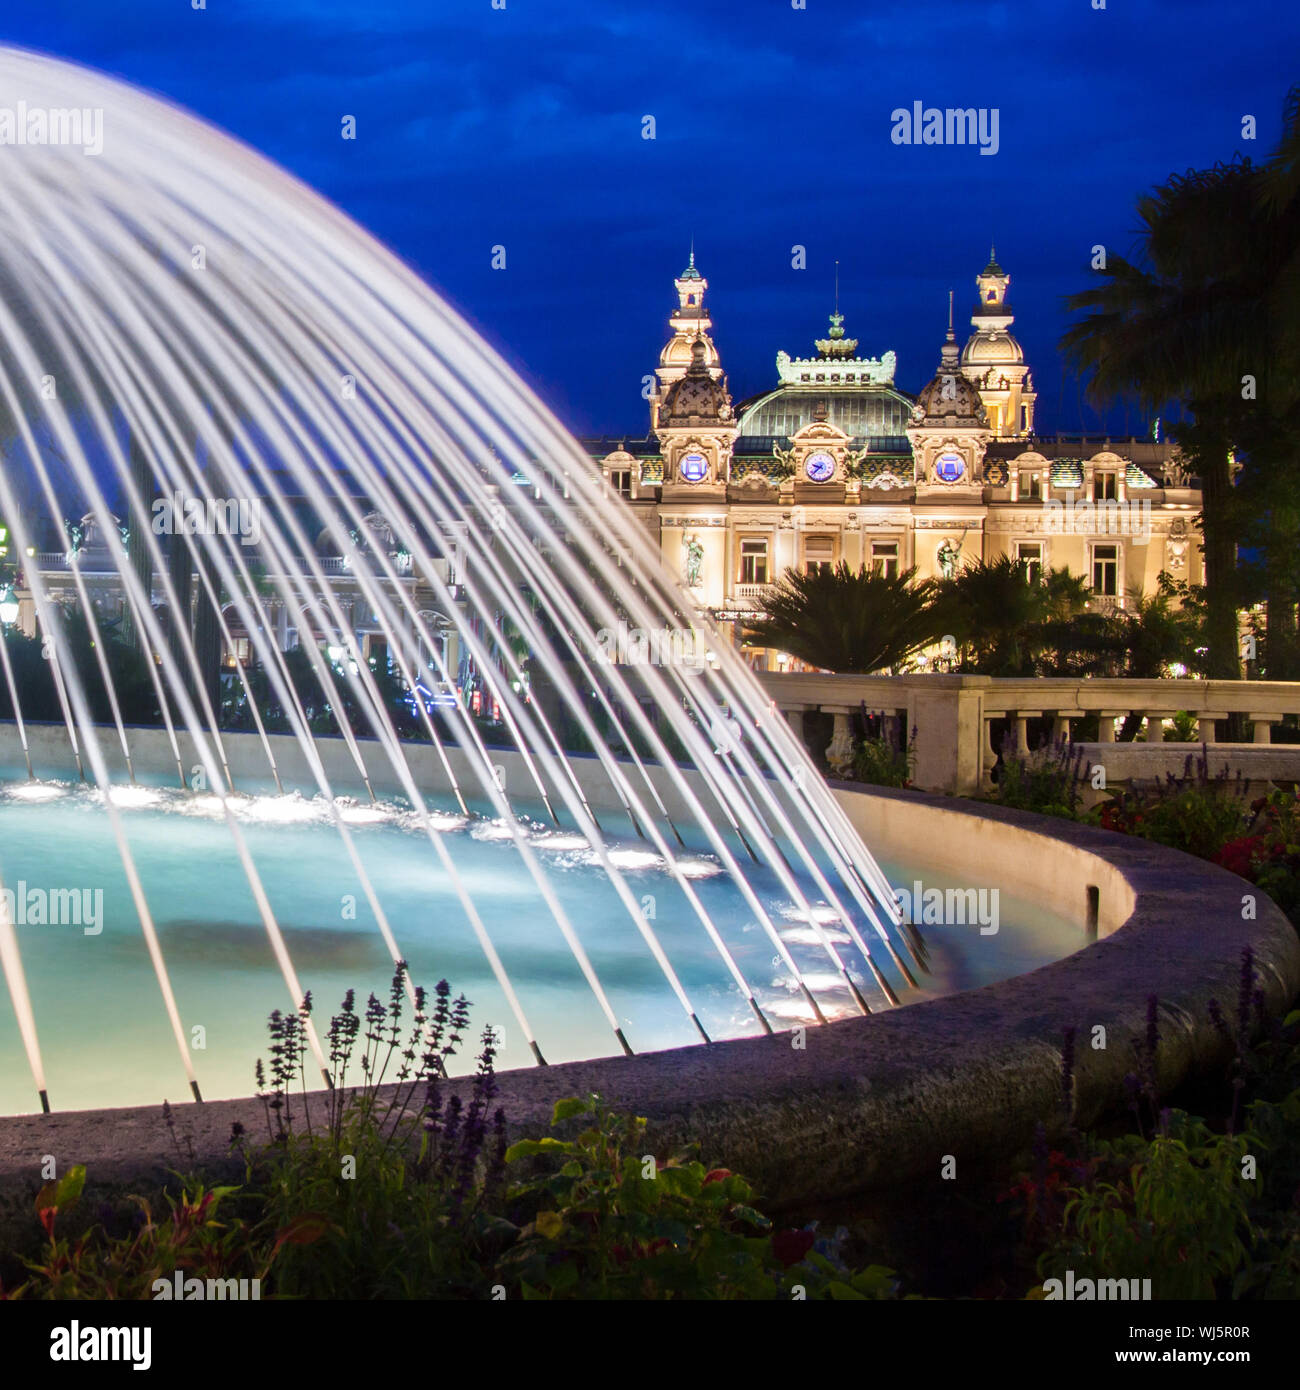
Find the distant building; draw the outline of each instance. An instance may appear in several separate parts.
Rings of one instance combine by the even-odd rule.
[[[1101,604],[1124,605],[1130,593],[1154,591],[1161,572],[1196,583],[1204,582],[1199,531],[1200,490],[1168,443],[1033,434],[1036,395],[1007,298],[1010,277],[993,257],[976,279],[978,296],[964,348],[949,325],[935,374],[915,397],[895,385],[896,356],[863,357],[838,312],[808,358],[777,353],[774,388],[733,405],[705,300],[708,286],[692,257],[675,283],[679,304],[668,321],[672,335],[660,355],[646,437],[583,441],[613,490],[628,500],[659,540],[663,561],[718,620],[737,633],[744,620],[762,612],[765,594],[786,570],[846,562],[895,572],[915,565],[923,578],[952,572],[972,559],[1017,556],[1032,576],[1060,566],[1086,579]],[[772,667],[776,653],[754,652],[755,663]]]

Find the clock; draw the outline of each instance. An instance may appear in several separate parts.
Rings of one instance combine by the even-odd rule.
[[[834,458],[823,450],[807,456],[804,466],[807,477],[814,482],[827,482],[833,475],[836,467]]]
[[[966,467],[965,461],[959,453],[952,451],[948,451],[939,455],[935,463],[935,474],[940,481],[946,483],[954,483],[960,480],[965,473]]]
[[[683,456],[679,464],[679,474],[687,482],[696,483],[701,481],[706,477],[708,470],[707,462],[703,455],[697,452],[692,452]]]

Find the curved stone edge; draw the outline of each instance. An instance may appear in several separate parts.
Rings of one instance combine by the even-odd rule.
[[[1300,992],[1300,938],[1273,902],[1234,875],[1177,851],[1072,823],[939,796],[834,784],[846,809],[936,821],[934,834],[977,831],[980,845],[1041,852],[1040,873],[1065,860],[1090,865],[1132,894],[1133,910],[1122,926],[1074,955],[1007,981],[894,1011],[806,1030],[804,1050],[794,1049],[790,1034],[503,1073],[499,1097],[516,1136],[544,1130],[556,1099],[597,1091],[615,1107],[650,1119],[649,1146],[661,1155],[677,1144],[699,1142],[703,1158],[745,1173],[771,1208],[847,1198],[937,1174],[944,1155],[977,1165],[1024,1149],[1040,1120],[1061,1131],[1060,1045],[1066,1028],[1076,1027],[1076,1119],[1085,1126],[1122,1097],[1124,1074],[1136,1069],[1135,1043],[1145,1035],[1148,995],[1160,1000],[1159,1080],[1164,1088],[1227,1058],[1207,1011],[1212,998],[1234,1016],[1243,948],[1252,948],[1269,1012],[1276,1015]],[[0,1118],[0,1182],[36,1184],[42,1155],[86,1164],[93,1181],[152,1180],[183,1165],[155,1106]],[[204,1164],[225,1159],[231,1123],[239,1119],[254,1137],[267,1131],[260,1101],[248,1099],[172,1106],[177,1128]],[[1257,918],[1242,920],[1244,893],[1255,894]],[[1092,1028],[1106,1028],[1106,1049],[1089,1046]],[[466,1094],[470,1081],[464,1077],[448,1084]],[[944,817],[978,817],[979,827]]]

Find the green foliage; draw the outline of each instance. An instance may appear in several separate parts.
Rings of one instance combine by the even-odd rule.
[[[1300,800],[1294,791],[1275,790],[1251,804],[1249,821],[1244,827],[1244,832],[1225,839],[1212,855],[1215,862],[1256,884],[1295,922],[1300,922]]]
[[[494,1204],[501,1196],[505,1142],[505,1113],[488,1114],[495,1091],[495,1037],[486,1029],[469,1104],[442,1095],[441,1080],[468,1027],[469,1006],[463,995],[453,1002],[447,981],[438,982],[430,1009],[424,991],[416,987],[408,1025],[406,963],[397,962],[386,1005],[372,994],[360,1015],[350,990],[327,1030],[332,1083],[323,1115],[313,1118],[306,1089],[306,1030],[311,1014],[310,995],[296,1015],[271,1014],[269,1069],[258,1063],[258,1088],[263,1097],[269,1143],[245,1153],[249,1189],[258,1195],[261,1236],[309,1218],[318,1234],[314,1249],[286,1248],[276,1272],[275,1291],[283,1295],[318,1298],[354,1297],[358,1289],[375,1298],[440,1298],[472,1295],[480,1287],[486,1254],[499,1236]],[[347,1089],[354,1059],[362,1075],[359,1087]],[[397,1083],[395,1096],[382,1091],[386,1079]]]
[[[1084,582],[1063,569],[1049,569],[1040,582],[1033,581],[1023,563],[1011,556],[971,561],[950,579],[937,581],[932,608],[940,632],[954,637],[961,654],[960,666],[963,671],[1006,677],[1036,674],[1045,652],[1058,641],[1075,641],[1073,630],[1064,630],[1086,610],[1089,594]]]
[[[97,723],[111,723],[114,714],[98,661],[102,655],[109,672],[123,721],[128,724],[146,724],[159,721],[157,702],[146,660],[134,646],[120,637],[116,623],[102,623],[96,640],[79,609],[59,610],[57,643],[50,649],[42,638],[28,638],[15,628],[0,635],[6,646],[22,713],[26,719],[61,722],[63,715],[47,649],[57,652],[65,670],[74,667],[81,680]],[[7,681],[0,681],[0,719],[14,718]]]
[[[1180,1112],[1167,1112],[1167,1130],[1149,1142],[1137,1136],[1098,1145],[1093,1161],[1096,1170],[1090,1183],[1066,1189],[1062,1232],[1039,1260],[1039,1276],[1064,1279],[1067,1269],[1078,1278],[1109,1279],[1150,1278],[1153,1299],[1213,1299],[1247,1264],[1251,1235],[1247,1201],[1257,1185],[1242,1177],[1242,1158],[1251,1150],[1249,1136],[1213,1134],[1204,1123]]]
[[[859,743],[855,751],[852,775],[855,780],[872,785],[902,788],[910,787],[916,754],[916,734],[915,730],[907,747],[900,747],[890,738],[866,739]]]
[[[660,1159],[646,1152],[645,1119],[613,1113],[598,1096],[560,1101],[555,1108],[553,1126],[580,1119],[589,1123],[573,1139],[547,1138],[517,1142],[505,1156],[511,1165],[531,1164],[538,1170],[512,1189],[511,1200],[527,1220],[517,1241],[499,1262],[495,1277],[527,1299],[769,1299],[790,1296],[798,1284],[810,1298],[885,1299],[897,1296],[893,1272],[878,1266],[854,1273],[837,1260],[832,1245],[819,1249],[813,1231],[772,1233],[772,1223],[754,1207],[752,1190],[741,1176],[680,1155]]]
[[[1164,741],[1184,743],[1197,741],[1198,733],[1198,721],[1196,716],[1187,711],[1177,711],[1171,720],[1173,728],[1164,731]]]
[[[231,1141],[245,1168],[245,1185],[212,1187],[197,1173],[184,1177],[160,1220],[142,1197],[130,1199],[136,1218],[116,1233],[114,1216],[95,1221],[75,1240],[56,1232],[56,1219],[76,1206],[86,1179],[81,1167],[41,1190],[35,1208],[47,1242],[41,1258],[26,1262],[33,1277],[1,1297],[149,1299],[156,1279],[260,1279],[262,1297],[402,1299],[490,1298],[499,1286],[523,1299],[683,1299],[791,1298],[880,1299],[896,1297],[895,1276],[881,1265],[855,1270],[841,1255],[845,1231],[824,1239],[813,1230],[773,1232],[743,1177],[685,1156],[657,1160],[646,1153],[646,1120],[615,1114],[596,1096],[558,1101],[552,1123],[578,1135],[522,1140],[506,1151],[504,1113],[486,1114],[495,1091],[492,1034],[487,1031],[469,1101],[443,1095],[445,1068],[468,1024],[468,1004],[441,981],[430,1009],[419,989],[406,1024],[406,967],[399,961],[386,1005],[372,995],[360,1015],[350,992],[327,1030],[333,1088],[314,1110],[304,1084],[310,995],[294,1015],[271,1014],[269,1062],[256,1067],[267,1125],[267,1143],[255,1146],[238,1124]],[[507,1161],[521,1179],[506,1192]],[[360,1068],[360,1084],[348,1091],[351,1066]]]
[[[820,568],[804,573],[789,570],[765,601],[767,617],[746,631],[747,642],[784,651],[816,668],[842,673],[868,674],[888,669],[898,673],[912,655],[936,641],[944,631],[930,605],[933,587],[928,581],[917,581],[915,567],[893,576],[864,567],[855,572],[842,560],[837,566]]]
[[[36,1197],[36,1213],[46,1234],[47,1244],[41,1259],[27,1262],[34,1278],[3,1296],[10,1298],[34,1297],[46,1300],[151,1299],[157,1279],[171,1283],[174,1271],[204,1279],[266,1279],[277,1256],[290,1243],[314,1239],[314,1231],[303,1222],[274,1233],[270,1239],[257,1238],[247,1220],[228,1217],[223,1208],[239,1189],[227,1186],[207,1187],[197,1175],[185,1178],[179,1196],[166,1198],[167,1213],[156,1219],[148,1200],[134,1198],[135,1217],[125,1234],[114,1235],[99,1221],[75,1239],[64,1238],[56,1230],[57,1217],[74,1209],[85,1181],[85,1167],[73,1167],[58,1183],[48,1183]]]
[[[1005,753],[998,771],[995,798],[999,805],[1072,819],[1078,815],[1085,774],[1082,749],[1072,753],[1066,740],[1062,739],[1024,755],[1014,752]]]
[[[1112,1279],[1150,1279],[1153,1299],[1294,1299],[1300,1292],[1300,1217],[1294,1197],[1300,1188],[1300,1009],[1281,1020],[1267,1018],[1253,951],[1243,949],[1235,1010],[1227,1011],[1215,1000],[1208,1001],[1209,1018],[1233,1055],[1224,1077],[1227,1115],[1215,1125],[1179,1109],[1163,1108],[1156,1086],[1161,1014],[1156,996],[1148,996],[1145,1036],[1134,1040],[1135,1069],[1124,1079],[1137,1131],[1106,1140],[1068,1128],[1066,1145],[1073,1153],[1047,1152],[1045,1126],[1040,1125],[1035,1146],[1035,1170],[1004,1196],[1023,1198],[1028,1244],[1037,1248],[1036,1267],[1039,1278]],[[1062,1052],[1062,1097],[1069,1111],[1076,1043],[1071,1029]]]
[[[1088,817],[1106,829],[1139,836],[1213,861],[1224,845],[1240,836],[1245,824],[1244,786],[1240,776],[1229,778],[1226,769],[1214,778],[1208,775],[1208,752],[1204,747],[1201,756],[1188,755],[1182,775],[1169,774],[1162,780],[1110,791],[1108,800],[1092,810]]]
[[[1137,201],[1141,232],[1133,261],[1112,252],[1093,286],[1069,300],[1069,308],[1089,312],[1063,337],[1062,346],[1073,365],[1091,374],[1090,395],[1102,402],[1123,394],[1157,409],[1175,400],[1188,421],[1175,429],[1182,454],[1200,477],[1207,584],[1207,675],[1238,678],[1237,611],[1240,601],[1239,544],[1260,552],[1272,616],[1295,610],[1297,575],[1294,559],[1297,519],[1288,472],[1300,363],[1300,336],[1295,328],[1300,237],[1300,207],[1294,161],[1300,130],[1300,103],[1293,89],[1285,109],[1283,138],[1270,166],[1241,158],[1171,176]],[[1289,635],[1270,654],[1270,676],[1291,676],[1296,634],[1292,615]],[[1243,402],[1240,383],[1246,373],[1258,382],[1258,398]],[[1237,479],[1229,451],[1245,469]]]

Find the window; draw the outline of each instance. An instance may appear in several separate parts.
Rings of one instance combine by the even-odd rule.
[[[1102,472],[1094,475],[1093,486],[1094,484],[1093,496],[1095,501],[1112,501],[1117,500],[1117,475],[1113,472]]]
[[[609,471],[609,482],[613,491],[623,497],[628,498],[632,497],[632,472],[628,469],[617,469]]]
[[[1016,546],[1016,557],[1025,570],[1026,576],[1030,583],[1040,583],[1043,577],[1043,568],[1042,545],[1036,542],[1018,542]]]
[[[1113,597],[1118,596],[1118,545],[1094,545],[1092,556],[1092,589],[1098,596]]]
[[[871,565],[874,572],[887,578],[897,578],[899,570],[899,547],[897,541],[875,541],[871,547]]]
[[[1021,469],[1018,476],[1018,497],[1022,500],[1040,500],[1042,495],[1041,476],[1037,471]]]
[[[833,566],[834,546],[834,538],[829,536],[809,536],[805,542],[805,571],[810,574],[820,570],[829,569]]]
[[[768,542],[766,538],[741,539],[739,583],[747,585],[763,585],[768,583]]]

